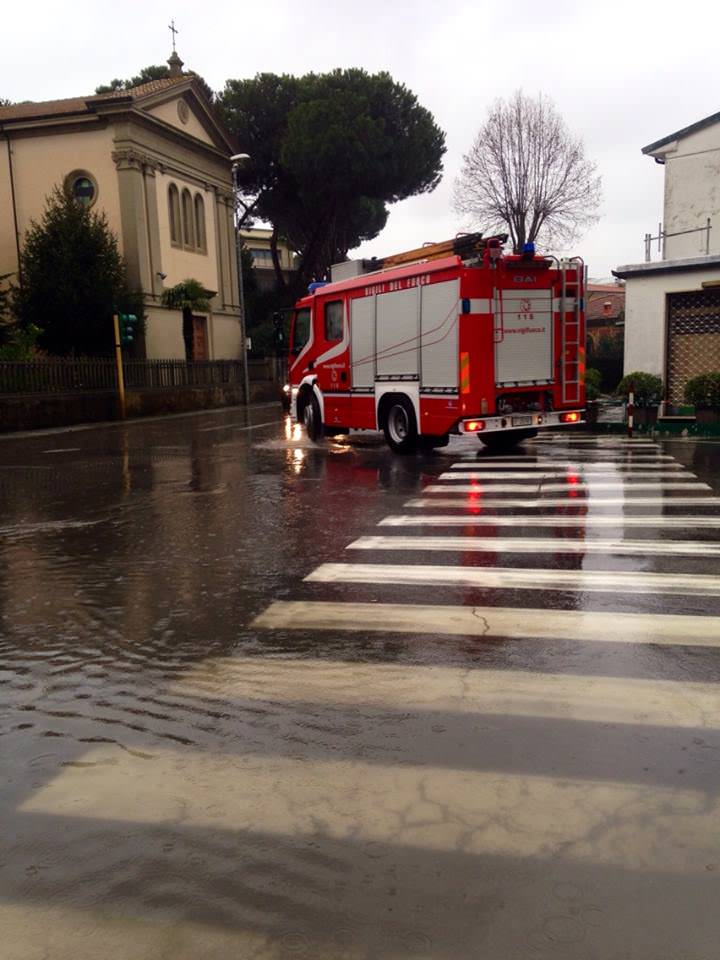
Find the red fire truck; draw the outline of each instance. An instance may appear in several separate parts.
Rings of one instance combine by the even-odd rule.
[[[352,261],[334,266],[330,282],[310,284],[309,294],[296,303],[291,324],[288,389],[293,416],[304,424],[311,440],[344,433],[351,429],[383,430],[388,444],[396,453],[446,445],[450,434],[475,433],[490,449],[505,449],[545,428],[577,423],[582,420],[584,400],[584,265],[579,258],[563,260],[537,255],[531,243],[520,256],[503,253],[504,237],[485,238],[474,233],[377,261]]]

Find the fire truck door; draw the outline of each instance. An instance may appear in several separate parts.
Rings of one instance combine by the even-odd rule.
[[[350,409],[349,356],[349,329],[344,302],[340,300],[332,300],[323,304],[320,334],[325,349],[317,358],[315,363],[318,379],[318,384],[325,398],[324,420],[328,426],[347,424]]]

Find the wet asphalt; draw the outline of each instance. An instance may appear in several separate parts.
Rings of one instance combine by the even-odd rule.
[[[2,960],[113,958],[514,958],[606,960],[715,960],[720,934],[720,699],[720,444],[707,441],[627,442],[575,433],[526,444],[509,458],[487,457],[475,437],[454,438],[446,449],[409,457],[392,456],[378,434],[356,434],[314,446],[272,405],[0,439],[0,919]]]

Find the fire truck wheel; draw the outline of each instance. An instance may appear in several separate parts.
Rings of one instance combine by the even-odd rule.
[[[316,396],[312,395],[308,402],[305,403],[302,413],[302,418],[308,438],[313,442],[317,442],[321,440],[323,436],[323,430],[321,412]]]
[[[484,445],[492,452],[502,452],[511,449],[521,442],[536,436],[538,431],[536,430],[517,430],[488,435],[484,437],[480,436],[478,437]]]
[[[410,453],[416,449],[418,442],[418,433],[415,413],[412,403],[407,397],[401,395],[392,398],[385,408],[385,414],[383,422],[383,429],[386,441],[392,450],[397,453]]]

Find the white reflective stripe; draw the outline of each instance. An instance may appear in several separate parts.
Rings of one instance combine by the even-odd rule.
[[[564,483],[544,483],[540,477],[536,483],[502,483],[489,485],[456,483],[451,484],[441,483],[430,484],[423,489],[425,493],[444,492],[457,492],[494,493],[505,492],[510,493],[532,491],[548,491],[555,492],[579,490],[590,493],[594,490],[610,490],[623,489],[629,492],[636,490],[691,490],[710,489],[709,485],[700,481],[686,482],[643,482],[635,483],[620,480],[612,482],[586,480],[574,484]]]
[[[617,555],[690,556],[720,556],[720,542],[609,539],[497,537],[481,537],[474,535],[461,536],[363,536],[349,544],[345,549],[358,550],[438,551],[469,553],[476,552],[534,554],[539,553],[560,554],[564,553],[575,554],[598,553]]]
[[[570,611],[518,608],[313,601],[275,601],[253,621],[252,628],[272,629],[378,631],[500,637],[504,639],[536,639],[657,644],[720,647],[720,633],[713,617],[606,612]]]
[[[541,509],[550,507],[575,508],[586,509],[591,506],[595,507],[618,506],[624,507],[645,506],[720,506],[720,498],[709,496],[695,497],[676,496],[668,497],[661,496],[655,497],[594,497],[590,500],[580,496],[576,499],[563,497],[523,498],[499,498],[483,497],[479,499],[434,497],[430,498],[416,498],[405,502],[403,506],[417,508],[451,507],[479,511],[489,508],[504,508]]]
[[[507,472],[487,470],[477,471],[472,470],[458,471],[450,471],[440,474],[438,479],[458,481],[467,480],[521,480],[540,479],[544,477],[559,478],[582,475],[590,484],[595,485],[595,479],[615,479],[621,482],[636,480],[651,480],[659,478],[667,478],[690,479],[696,477],[692,472],[682,470],[678,473],[673,471],[647,472],[641,470],[620,474],[614,471],[606,469],[602,471],[585,471],[585,467],[570,467],[563,469],[545,468],[539,471],[530,471],[526,473],[520,470]]]
[[[356,583],[436,586],[437,585],[485,588],[595,592],[656,593],[720,597],[720,577],[701,574],[650,573],[637,571],[554,570],[493,567],[464,567],[440,565],[349,564],[327,563],[321,565],[304,579],[309,582]]]
[[[576,297],[565,297],[565,304],[564,308],[565,312],[574,312],[576,305]],[[562,301],[560,297],[554,297],[552,302],[553,306],[552,305],[553,312],[560,312],[561,310]]]
[[[595,515],[571,516],[562,515],[544,516],[501,515],[497,516],[449,515],[428,514],[426,515],[407,515],[389,516],[379,521],[378,526],[402,527],[407,526],[453,526],[470,527],[474,526],[545,527],[609,527],[688,528],[707,529],[720,527],[720,516],[674,516],[656,515],[630,516],[619,514],[611,516],[599,516]]]
[[[486,298],[470,298],[470,314],[488,314],[493,312],[493,300]]]

